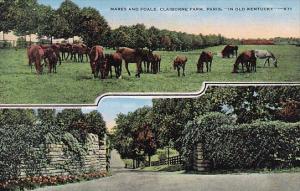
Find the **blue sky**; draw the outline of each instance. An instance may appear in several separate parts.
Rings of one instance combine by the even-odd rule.
[[[106,122],[108,129],[112,128],[115,124],[115,119],[117,115],[117,114],[122,113],[127,114],[128,112],[132,112],[139,108],[143,107],[144,106],[152,106],[152,99],[150,98],[119,98],[121,97],[115,98],[113,97],[109,98],[110,97],[102,99],[97,109],[101,114]],[[82,108],[83,113],[84,112],[89,112],[96,109],[92,108]]]
[[[215,34],[220,33],[228,37],[252,38],[259,37],[289,36],[300,37],[300,0],[246,0],[242,1],[238,0],[217,0],[213,1],[205,0],[150,0],[146,1],[138,0],[72,0],[81,7],[95,7],[105,18],[111,27],[115,28],[121,25],[130,25],[138,23],[143,23],[147,26],[153,25],[159,28],[180,31],[197,34],[201,33],[206,34]],[[288,7],[293,9],[290,11],[279,10],[269,11],[213,11],[208,12],[198,11],[179,12],[161,11],[149,12],[141,11],[112,11],[111,8],[140,8],[155,8],[158,10],[161,8],[172,8],[182,7],[187,8],[199,8],[218,7],[222,8],[263,7],[279,8]],[[63,0],[39,0],[40,3],[50,5],[54,8],[58,8]]]

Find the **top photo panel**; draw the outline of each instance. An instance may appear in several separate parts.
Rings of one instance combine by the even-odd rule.
[[[274,83],[285,82],[291,83],[300,82],[300,0],[218,0],[214,1],[204,0],[174,0],[170,1],[156,0],[149,1],[129,0],[52,0],[0,0],[0,104],[93,104],[98,97],[106,93],[169,93],[196,92],[200,90],[203,82],[270,82]]]

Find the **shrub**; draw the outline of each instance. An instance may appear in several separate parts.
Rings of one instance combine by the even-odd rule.
[[[12,43],[8,41],[7,41],[3,40],[5,41],[0,41],[0,48],[11,48],[12,47]]]
[[[185,127],[184,131],[183,132],[184,135],[183,140],[183,155],[185,159],[187,167],[188,168],[190,168],[189,164],[193,163],[192,162],[192,157],[193,150],[195,145],[200,142],[204,142],[205,137],[206,139],[206,134],[213,131],[222,125],[227,124],[235,124],[234,119],[224,114],[216,112],[212,112],[195,118],[193,121],[189,121]]]
[[[212,168],[230,169],[237,168],[241,169],[258,168],[273,168],[282,166],[289,167],[296,165],[296,158],[300,156],[300,123],[287,123],[276,121],[269,122],[257,122],[252,124],[232,125],[225,125],[218,128],[213,132],[206,133],[206,138],[204,146],[206,149],[205,157],[212,162]]]
[[[209,113],[209,114],[195,118],[186,125],[184,133],[184,154],[187,164],[192,164],[192,154],[195,145],[200,142],[203,144],[204,158],[205,160],[209,160],[212,168],[219,169],[241,169],[268,168],[297,166],[297,159],[300,155],[300,122],[296,123],[288,123],[276,121],[271,121],[267,122],[263,121],[257,121],[251,124],[242,124],[236,125],[233,119],[219,113]]]

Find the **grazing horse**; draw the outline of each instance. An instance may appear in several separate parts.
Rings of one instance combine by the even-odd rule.
[[[42,69],[43,71],[42,64],[43,63],[41,63],[44,58],[44,52],[43,48],[38,45],[31,45],[31,46],[27,48],[27,54],[29,62],[28,63],[31,67],[32,69],[32,64],[34,61],[37,74],[42,74]]]
[[[53,68],[53,72],[56,73],[56,67],[58,60],[57,53],[56,55],[55,50],[50,47],[49,48],[45,50],[44,56],[44,60],[45,62],[48,66],[48,72],[51,73]]]
[[[270,59],[274,60],[273,61],[273,64],[276,68],[277,66],[277,60],[272,52],[271,52],[267,50],[255,50],[254,49],[256,58],[262,59],[266,59],[264,63],[264,68],[266,64],[268,61],[268,66],[270,66]]]
[[[105,54],[105,58],[104,60],[108,67],[107,68],[109,71],[112,79],[112,66],[114,66],[115,70],[116,78],[119,78],[121,76],[122,70],[122,57],[120,53],[115,53],[111,54]]]
[[[238,46],[232,45],[226,45],[222,51],[221,54],[222,54],[222,58],[226,58],[224,57],[230,58],[231,54],[233,56],[235,55],[237,57]]]
[[[118,48],[116,52],[121,54],[121,55],[125,62],[125,67],[127,71],[129,76],[131,75],[128,69],[128,64],[131,63],[136,63],[136,77],[140,77],[140,74],[142,70],[142,61],[146,59],[144,58],[147,57],[147,56],[143,50],[139,49],[133,49],[125,47],[121,47],[123,48]]]
[[[151,71],[154,75],[155,74],[157,73],[161,71],[160,70],[161,56],[160,55],[155,53],[156,54],[152,54],[151,61]]]
[[[211,67],[213,58],[213,56],[212,52],[206,51],[202,51],[202,52],[198,60],[197,67],[197,71],[198,73],[202,72],[203,73],[204,62],[205,63],[206,63],[207,72],[211,71]]]
[[[187,57],[185,56],[177,56],[174,61],[173,64],[174,70],[176,70],[177,68],[178,76],[180,76],[180,68],[184,69],[183,70],[183,76],[185,76],[185,65],[187,61]]]
[[[246,66],[247,70],[247,72],[255,71],[256,73],[256,62],[255,51],[253,50],[249,50],[241,53],[237,58],[233,66],[233,70],[232,73],[237,73],[238,71],[238,65],[241,64],[242,66],[242,70],[244,73],[244,65]]]
[[[52,48],[56,55],[61,66],[61,61],[62,59],[60,55],[60,51],[61,49],[59,44],[52,44],[50,45],[40,45],[42,49],[43,47],[44,51],[49,48]]]
[[[92,75],[93,73],[95,78],[98,77],[99,72],[100,70],[100,75],[101,79],[104,79],[106,77],[106,73],[105,75],[107,69],[106,64],[104,61],[105,56],[104,53],[104,48],[101,46],[97,45],[92,47],[90,52],[89,54],[91,70],[92,70]]]

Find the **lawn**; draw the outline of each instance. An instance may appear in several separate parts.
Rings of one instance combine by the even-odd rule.
[[[58,103],[71,104],[91,104],[95,102],[96,97],[104,93],[111,92],[191,92],[199,90],[203,81],[234,82],[283,82],[300,81],[299,73],[300,71],[300,48],[295,46],[288,45],[254,46],[239,46],[239,51],[250,49],[267,49],[273,52],[278,58],[278,68],[270,67],[263,68],[263,60],[258,61],[257,73],[245,73],[231,74],[232,68],[235,58],[223,59],[215,54],[212,66],[212,72],[200,74],[196,72],[196,64],[201,50],[197,50],[188,52],[173,52],[159,51],[162,57],[161,72],[158,74],[142,74],[140,79],[134,77],[135,71],[135,64],[130,64],[131,75],[129,77],[123,65],[122,79],[109,79],[101,80],[92,78],[90,67],[88,63],[75,63],[64,61],[57,69],[57,74],[52,74],[36,75],[34,69],[32,73],[27,63],[27,58],[25,50],[4,49],[0,49],[0,103],[3,104],[54,104]],[[185,77],[178,77],[177,72],[173,70],[172,61],[176,55],[186,55],[188,58]],[[223,46],[206,48],[215,53],[220,52]]]

